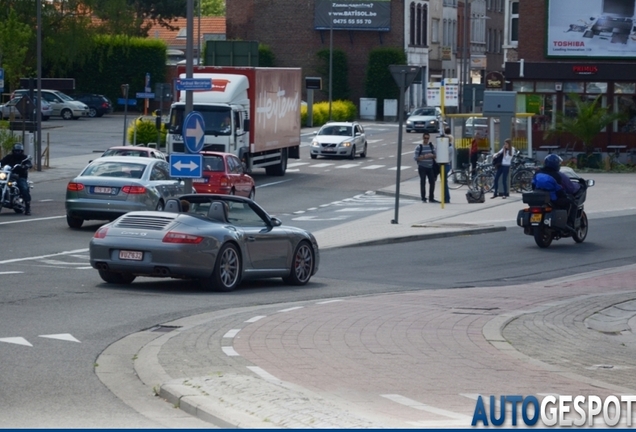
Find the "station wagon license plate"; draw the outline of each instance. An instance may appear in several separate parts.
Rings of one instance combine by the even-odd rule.
[[[139,261],[143,260],[143,252],[139,251],[120,250],[119,255],[119,259],[124,260],[132,260]]]
[[[93,192],[96,194],[112,194],[112,188],[108,187],[100,187],[96,186],[95,188],[94,186]]]
[[[335,152],[335,149],[333,148],[323,148],[322,151],[326,153],[331,153]]]
[[[532,214],[530,220],[531,223],[540,223],[541,221],[541,216],[543,216],[539,213],[535,214]]]

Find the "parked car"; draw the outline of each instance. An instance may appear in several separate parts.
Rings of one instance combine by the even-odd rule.
[[[0,119],[9,119],[12,114],[14,118],[22,118],[19,109],[18,111],[18,106],[21,102],[24,96],[20,96],[15,98],[0,106]],[[41,105],[41,119],[44,121],[50,120],[49,119],[52,114],[52,108],[50,104],[44,100],[42,100]],[[37,103],[37,98],[34,98],[32,102],[35,106]]]
[[[439,133],[439,120],[442,114],[441,109],[436,107],[419,107],[409,114],[406,123],[406,133],[415,132],[420,132]]]
[[[61,116],[64,120],[77,119],[81,117],[88,117],[89,113],[88,106],[81,102],[74,99],[62,92],[55,90],[42,89],[42,98],[50,104],[52,109],[52,116]],[[25,94],[28,94],[29,90],[27,89],[18,89],[13,92],[12,98]]]
[[[101,117],[105,114],[111,114],[113,111],[113,106],[111,100],[104,95],[87,93],[75,93],[71,96],[76,100],[82,102],[88,106],[89,112],[88,116],[92,118]]]
[[[329,122],[322,126],[314,135],[310,148],[310,158],[315,159],[319,156],[343,156],[353,160],[358,153],[363,159],[367,154],[367,145],[366,136],[363,127],[357,122]]]
[[[183,194],[183,184],[180,180],[171,178],[169,165],[165,160],[143,157],[133,158],[126,156],[101,157],[89,163],[80,174],[68,183],[65,202],[68,226],[72,228],[80,228],[85,220],[113,220],[122,215],[131,211],[148,210],[163,210],[166,200]]]
[[[114,146],[106,150],[102,155],[102,157],[113,156],[123,156],[142,157],[146,157],[158,159],[163,160],[167,160],[166,155],[162,152],[156,149],[151,147],[135,146]]]
[[[189,211],[184,213],[179,200],[169,200],[164,211],[137,211],[125,214],[116,220],[99,228],[89,243],[90,265],[98,271],[100,276],[106,283],[121,284],[131,284],[137,276],[189,279],[198,279],[203,288],[221,291],[232,291],[244,280],[281,277],[285,283],[292,285],[306,285],[319,268],[319,249],[315,238],[310,232],[290,226],[283,226],[280,220],[271,216],[253,201],[246,198],[226,195],[197,194],[179,197],[189,202]]]
[[[203,177],[199,179],[193,179],[193,186],[198,193],[228,194],[247,197],[253,200],[255,197],[255,183],[252,177],[246,173],[243,164],[235,155],[229,153],[201,151],[203,159]]]

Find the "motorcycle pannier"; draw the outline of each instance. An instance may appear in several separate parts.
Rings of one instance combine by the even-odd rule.
[[[535,191],[531,192],[527,192],[522,194],[523,203],[527,204],[531,206],[542,206],[550,202],[550,193],[543,191]]]

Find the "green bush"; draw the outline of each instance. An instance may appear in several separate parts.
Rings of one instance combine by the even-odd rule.
[[[353,102],[346,100],[339,100],[335,101],[332,101],[332,121],[352,121],[356,119],[357,115],[357,110],[355,105]],[[313,106],[313,126],[321,126],[329,121],[329,101],[314,103]],[[305,126],[307,123],[307,106],[301,106],[301,126]]]
[[[22,141],[20,136],[14,134],[9,128],[9,121],[0,120],[0,157],[7,155],[11,150],[14,144]]]
[[[157,143],[158,134],[154,118],[148,118],[140,117],[130,124],[127,131],[128,141],[131,145],[138,145],[147,146],[148,143],[156,143],[160,147],[165,147],[167,131],[164,123],[162,123],[160,131],[160,143]]]
[[[380,118],[383,118],[384,99],[395,99],[399,100],[399,87],[393,78],[389,68],[390,65],[407,65],[407,60],[406,55],[403,49],[397,48],[376,48],[370,52],[366,73],[366,81],[365,85],[367,97],[376,98],[378,105]]]

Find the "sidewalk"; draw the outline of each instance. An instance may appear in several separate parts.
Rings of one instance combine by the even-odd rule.
[[[177,408],[219,427],[264,428],[396,428],[469,427],[478,395],[599,395],[635,394],[636,382],[633,360],[636,356],[636,264],[547,282],[503,287],[430,290],[232,309],[184,318],[130,336],[110,346],[99,358],[98,376],[115,395],[135,406],[126,393],[131,383],[121,386],[122,379],[137,376],[149,396],[153,391]],[[506,200],[488,198],[484,204],[466,204],[463,190],[451,191],[452,205],[416,203],[399,208],[398,224],[391,223],[395,211],[382,212],[359,221],[315,232],[322,249],[403,241],[442,236],[499,231],[515,226],[515,216],[522,205],[519,193]],[[636,175],[597,174],[585,207],[590,218],[635,213]],[[400,196],[419,198],[418,179],[401,183]],[[376,192],[394,195],[394,185]],[[504,426],[510,427],[510,414]]]

